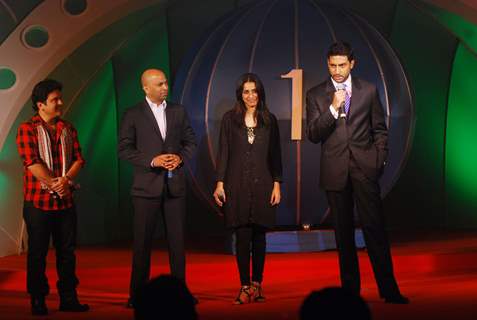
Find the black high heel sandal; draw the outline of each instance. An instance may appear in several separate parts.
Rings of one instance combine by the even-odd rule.
[[[239,305],[249,303],[251,302],[251,296],[250,291],[251,287],[249,286],[242,286],[240,289],[239,293],[235,300],[234,299],[234,304]]]
[[[251,298],[253,302],[265,302],[265,297],[263,296],[262,287],[260,283],[258,282],[252,281],[251,289],[252,293],[251,294]]]

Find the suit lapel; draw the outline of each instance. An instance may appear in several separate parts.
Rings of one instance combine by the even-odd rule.
[[[348,113],[347,121],[349,121],[357,112],[361,104],[362,94],[362,88],[359,79],[355,77],[352,77],[352,94],[350,104],[349,115]]]
[[[327,111],[332,102],[334,93],[336,90],[331,80],[331,78],[328,78],[328,80],[326,84],[326,88],[325,90],[327,94],[326,95],[327,102],[326,100],[324,104],[323,104],[326,108]]]
[[[168,140],[169,136],[169,130],[172,130],[175,119],[176,113],[172,103],[168,102],[167,101],[167,106],[165,111],[166,117],[166,139],[164,140]]]
[[[154,130],[161,140],[162,140],[162,138],[159,127],[152,111],[147,101],[144,101],[143,104],[143,112],[146,117],[152,126],[153,126]]]

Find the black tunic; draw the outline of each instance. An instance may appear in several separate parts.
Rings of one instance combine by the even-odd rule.
[[[255,138],[253,144],[248,143],[247,128],[243,125],[238,125],[234,118],[234,110],[229,110],[222,118],[219,142],[219,150],[217,160],[217,181],[224,181],[224,189],[226,196],[226,201],[224,205],[225,222],[227,227],[235,227],[253,223],[267,227],[273,226],[275,222],[275,207],[270,205],[271,194],[275,180],[281,183],[282,175],[282,170],[280,140],[278,124],[275,116],[271,113],[269,126],[258,126],[254,128]]]

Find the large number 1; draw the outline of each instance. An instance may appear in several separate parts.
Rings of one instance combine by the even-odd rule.
[[[281,78],[292,78],[292,103],[291,126],[291,140],[302,140],[302,126],[303,98],[303,69],[292,69],[290,72],[284,75],[281,75]]]
[[[295,219],[297,225],[300,225],[301,221],[301,149],[302,131],[303,93],[303,69],[292,69],[289,73],[281,76],[281,78],[292,78],[292,103],[291,126],[291,139],[296,141],[296,182],[296,215]]]

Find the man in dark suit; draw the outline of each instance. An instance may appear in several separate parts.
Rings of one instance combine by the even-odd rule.
[[[168,94],[168,81],[163,71],[155,69],[150,69],[143,72],[141,79],[142,86],[146,96],[144,100],[127,110],[124,115],[120,127],[118,152],[121,159],[129,161],[134,167],[134,179],[131,192],[134,209],[134,232],[133,255],[130,289],[130,296],[127,306],[132,308],[136,293],[149,280],[150,272],[150,261],[152,242],[157,220],[160,212],[164,220],[169,252],[169,262],[172,275],[185,281],[185,255],[184,240],[185,218],[185,200],[186,184],[183,163],[185,159],[191,157],[196,147],[195,137],[184,106],[165,101]]]
[[[329,48],[327,59],[330,78],[307,92],[306,104],[307,118],[307,137],[314,143],[321,143],[320,185],[325,189],[332,216],[334,220],[336,241],[339,254],[340,273],[342,286],[358,294],[361,286],[357,253],[355,245],[353,212],[355,202],[380,296],[388,303],[408,304],[409,300],[400,293],[394,275],[390,250],[386,232],[379,184],[378,180],[382,173],[387,155],[387,130],[382,106],[375,86],[359,78],[350,75],[355,63],[351,46],[343,42],[336,42]]]

